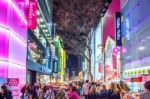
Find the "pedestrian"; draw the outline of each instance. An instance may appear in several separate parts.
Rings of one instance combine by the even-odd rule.
[[[38,98],[37,94],[38,90],[38,84],[34,83],[34,85],[32,87],[32,99],[37,99]]]
[[[121,99],[120,94],[117,89],[117,87],[115,83],[111,83],[109,87],[108,94],[108,99]]]
[[[2,99],[2,93],[0,91],[0,99]]]
[[[101,88],[101,90],[99,94],[100,99],[108,99],[108,92],[105,85],[102,85]]]
[[[80,83],[76,83],[76,86],[75,86],[77,90],[78,95],[80,96],[81,94],[82,89],[80,85],[78,84]]]
[[[89,91],[89,93],[87,99],[99,99],[99,97],[98,93],[96,89],[96,86],[94,85],[92,85]]]
[[[79,99],[79,95],[78,95],[76,87],[72,87],[71,91],[69,92],[68,97],[70,99]]]
[[[127,94],[127,92],[123,89],[121,88],[120,84],[116,84],[116,86],[121,98],[122,99],[125,94]]]
[[[150,81],[146,81],[144,85],[144,86],[145,91],[144,92],[140,94],[140,99],[150,99]]]
[[[12,92],[8,90],[6,85],[5,84],[1,86],[1,92],[0,99],[13,99],[12,96]]]
[[[88,99],[89,90],[90,84],[89,85],[89,80],[86,80],[85,84],[83,86],[83,90],[82,88],[83,94],[85,97],[85,99]]]
[[[25,85],[21,90],[22,96],[21,95],[22,99],[28,99],[30,96],[31,98],[32,92],[30,85],[27,83]]]
[[[52,85],[48,86],[47,85],[46,91],[44,97],[44,99],[55,99],[55,97]]]
[[[37,92],[38,98],[39,99],[43,99],[44,97],[44,86],[40,85]]]
[[[66,95],[65,90],[64,88],[60,88],[60,90],[57,94],[55,98],[56,99],[66,99]]]
[[[96,87],[97,92],[100,93],[101,89],[101,88],[100,84],[97,84]]]

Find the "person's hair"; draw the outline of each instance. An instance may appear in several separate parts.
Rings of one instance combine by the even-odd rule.
[[[146,81],[144,85],[145,89],[146,89],[150,91],[150,81]]]
[[[86,83],[89,83],[89,80],[86,80]]]
[[[96,88],[93,84],[90,89],[90,92],[88,93],[92,94],[96,94],[97,93]]]
[[[117,91],[123,95],[126,93],[124,89],[121,88],[120,84],[116,84],[117,90]]]
[[[110,90],[111,90],[115,93],[117,93],[117,88],[115,83],[111,83],[110,86]]]
[[[102,90],[107,90],[105,85],[102,85]]]
[[[73,84],[71,83],[68,84],[70,85],[68,86],[73,87]]]
[[[76,87],[72,87],[72,91],[75,92],[77,91]]]
[[[8,90],[6,85],[5,84],[1,86],[1,89],[3,89],[5,93],[7,90]]]
[[[128,84],[122,81],[120,81],[120,85],[122,89],[123,89],[127,92],[131,91],[130,90],[129,86],[127,85]]]

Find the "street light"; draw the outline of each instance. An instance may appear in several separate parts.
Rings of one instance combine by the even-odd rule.
[[[100,48],[103,53],[103,59],[104,57],[103,62],[103,66],[104,66],[103,70],[104,76],[103,74],[104,78],[103,77],[105,83],[105,77],[106,79],[105,74],[105,46],[102,44],[100,44],[97,46],[99,50]]]

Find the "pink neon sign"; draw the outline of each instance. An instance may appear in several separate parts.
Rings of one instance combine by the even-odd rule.
[[[30,1],[29,6],[28,20],[28,27],[31,29],[36,29],[37,21],[37,17],[36,13],[37,9],[37,2],[35,0],[31,0],[33,1]]]

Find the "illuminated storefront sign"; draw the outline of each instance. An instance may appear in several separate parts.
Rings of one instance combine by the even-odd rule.
[[[33,0],[34,1],[30,1],[29,6],[28,20],[28,27],[31,29],[36,29],[37,21],[37,17],[36,13],[37,9],[37,2]]]
[[[52,46],[52,59],[55,59],[56,55],[55,54],[55,46]]]
[[[53,61],[53,73],[58,73],[58,61]]]
[[[116,12],[116,46],[121,46],[122,45],[122,41],[121,28],[121,13],[120,12]]]

